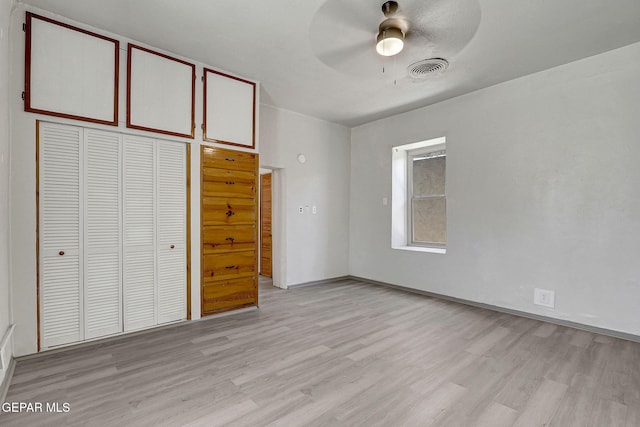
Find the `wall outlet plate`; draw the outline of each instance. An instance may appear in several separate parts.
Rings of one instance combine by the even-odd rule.
[[[535,288],[534,291],[534,304],[551,308],[555,308],[555,292],[550,290]]]

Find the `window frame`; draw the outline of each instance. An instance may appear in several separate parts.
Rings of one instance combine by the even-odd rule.
[[[391,146],[391,201],[390,205],[391,215],[391,249],[416,252],[422,252],[443,255],[447,253],[446,244],[442,247],[411,245],[411,238],[409,232],[411,226],[409,222],[408,210],[411,206],[408,197],[409,176],[407,172],[408,166],[407,158],[409,151],[417,154],[419,149],[424,149],[425,152],[437,150],[438,146],[446,148],[447,139],[445,135],[415,142]],[[445,217],[445,228],[448,222]],[[447,174],[445,170],[445,181]],[[386,200],[382,200],[385,205]]]
[[[407,151],[407,245],[425,248],[430,248],[445,249],[447,246],[446,234],[447,208],[447,188],[446,165],[447,150],[446,143],[440,143]],[[436,242],[424,242],[416,241],[414,237],[413,212],[414,202],[417,200],[425,200],[428,199],[443,199],[445,204],[445,239],[444,243]],[[445,157],[445,168],[444,193],[435,195],[423,196],[413,196],[413,163],[416,157],[425,156],[423,155],[434,153],[439,151],[443,152],[442,156]]]
[[[406,232],[407,236],[407,246],[414,247],[425,248],[446,249],[446,198],[447,200],[446,191],[446,142],[442,142],[409,150],[406,153],[406,168],[407,174],[406,179],[407,187],[407,193],[406,197],[407,203],[406,213],[407,217],[407,228]],[[414,201],[428,199],[436,199],[434,198],[443,199],[445,203],[445,243],[435,242],[423,242],[414,240],[414,224],[413,219]],[[414,158],[441,151],[445,159],[445,181],[444,194],[439,195],[419,196],[414,196],[413,191],[413,164]]]

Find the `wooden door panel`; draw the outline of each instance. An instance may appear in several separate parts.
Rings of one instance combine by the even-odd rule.
[[[260,274],[266,277],[272,277],[271,264],[271,258],[269,258],[261,257],[261,270]]]
[[[261,249],[260,270],[260,274],[268,277],[272,277],[272,191],[272,174],[266,174],[261,176],[261,231]]]
[[[233,180],[247,182],[255,185],[256,177],[254,171],[237,170],[227,169],[223,169],[205,166],[202,170],[203,176],[204,181],[225,181],[230,179]]]
[[[203,253],[233,252],[251,250],[255,250],[256,246],[256,227],[252,225],[250,226],[204,226],[202,236]]]
[[[203,182],[202,187],[203,195],[210,197],[213,196],[215,197],[254,198],[256,189],[250,184],[237,181],[228,181],[224,182]]]
[[[202,288],[203,314],[234,307],[254,305],[257,299],[257,286],[255,277],[246,277],[244,278],[217,281],[204,284]]]
[[[223,197],[246,198],[254,198],[256,195],[256,180],[254,174],[246,171],[240,171],[226,170],[211,168],[204,168],[202,172],[203,176],[201,193],[206,197]]]
[[[257,156],[255,154],[212,147],[202,147],[201,156],[201,163],[203,167],[208,167],[224,169],[251,171],[255,173],[257,164],[256,163]]]
[[[203,258],[203,278],[205,283],[209,280],[227,279],[242,276],[250,276],[256,273],[256,251],[247,251],[245,252],[240,252],[213,254],[205,254]]]
[[[220,197],[203,197],[202,202],[202,226],[219,225],[255,225],[257,220],[256,203],[254,199],[218,198]]]

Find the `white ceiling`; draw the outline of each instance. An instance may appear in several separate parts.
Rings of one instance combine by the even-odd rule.
[[[383,0],[29,0],[22,0],[27,4],[256,80],[262,83],[261,102],[349,126],[353,126],[430,104],[482,88],[640,41],[640,0],[399,0],[400,8],[421,27],[420,37],[407,37],[407,50],[396,57],[384,60],[373,53],[378,24],[385,18],[380,10]],[[405,77],[405,67],[414,59],[441,56],[450,61],[450,68],[443,73],[418,82]]]

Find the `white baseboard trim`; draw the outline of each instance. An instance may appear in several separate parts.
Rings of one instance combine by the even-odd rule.
[[[0,404],[4,403],[8,392],[9,388],[13,375],[16,363],[15,359],[11,358],[8,368],[5,372],[4,378],[0,384]]]
[[[454,302],[475,307],[541,321],[585,331],[609,336],[635,342],[640,342],[640,336],[618,331],[555,318],[502,307],[449,296],[387,283],[365,278],[354,276],[348,276],[351,279],[374,285],[396,289],[402,291]]]
[[[15,329],[15,324],[11,324],[7,329],[4,334],[0,342],[0,370],[7,370],[11,361],[13,357],[13,333]]]
[[[10,324],[0,340],[0,371],[4,374],[0,382],[0,404],[4,403],[14,371],[15,365],[15,361],[13,357],[13,333],[15,328],[15,324]]]
[[[349,280],[353,279],[352,276],[341,276],[338,277],[313,281],[290,285],[287,286],[287,289],[293,289],[305,287],[310,286],[326,284],[344,280]]]

